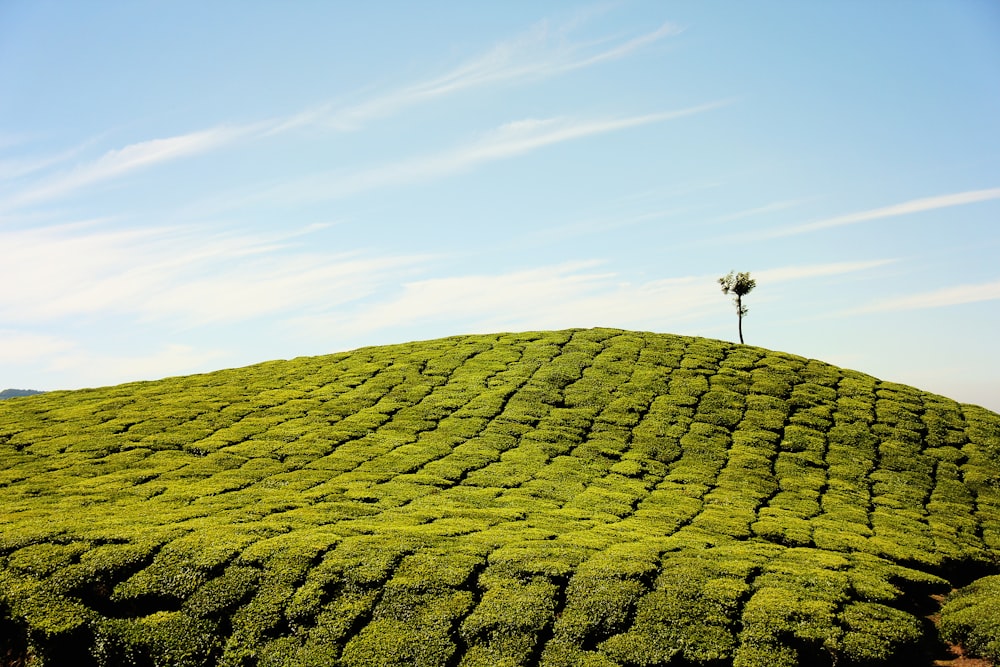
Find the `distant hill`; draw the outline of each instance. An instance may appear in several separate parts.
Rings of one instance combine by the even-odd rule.
[[[601,329],[457,337],[285,361],[180,378],[44,395],[0,404],[0,664],[180,666],[612,666],[748,667],[924,665],[946,657],[945,642],[962,643],[967,654],[1000,658],[1000,414],[824,363],[770,350],[708,339]]]
[[[34,390],[14,389],[6,389],[1,391],[0,392],[0,400],[9,398],[29,396],[39,394],[44,392]]]

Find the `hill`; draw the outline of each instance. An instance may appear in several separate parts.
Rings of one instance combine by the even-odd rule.
[[[35,390],[13,389],[6,389],[0,392],[0,400],[17,397],[31,396],[42,392]]]
[[[1000,655],[1000,414],[823,363],[759,348],[697,338],[597,329],[458,337],[291,360],[162,381],[42,395],[0,404],[0,657],[6,665],[396,665],[781,666],[930,664],[944,637],[984,656]],[[944,599],[938,626],[927,620]]]

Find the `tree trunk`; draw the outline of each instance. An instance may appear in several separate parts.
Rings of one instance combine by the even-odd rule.
[[[742,331],[742,322],[743,312],[740,295],[737,295],[738,324],[739,335],[740,343],[744,345],[744,341]]]

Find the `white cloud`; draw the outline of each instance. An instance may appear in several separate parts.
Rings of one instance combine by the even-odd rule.
[[[496,274],[477,274],[428,279],[406,283],[394,296],[374,303],[330,314],[298,318],[293,321],[298,330],[321,336],[335,331],[348,341],[368,341],[375,333],[395,330],[410,331],[426,326],[437,327],[443,334],[450,331],[483,332],[518,329],[541,329],[604,325],[629,328],[676,330],[678,322],[689,322],[719,312],[719,292],[715,276],[687,276],[632,283],[613,272],[599,270],[601,261],[568,263]],[[885,264],[888,260],[771,268],[754,274],[770,283],[861,271]]]
[[[48,168],[67,161],[79,154],[84,147],[79,146],[54,155],[49,155],[41,157],[34,157],[0,160],[0,181],[10,181]]]
[[[259,200],[286,199],[293,201],[336,199],[383,187],[423,182],[472,168],[480,164],[514,157],[555,144],[702,113],[725,106],[729,102],[714,102],[680,110],[608,119],[574,119],[568,118],[526,119],[505,124],[466,145],[444,152],[401,161],[350,174],[330,173],[279,186],[260,193],[255,197]]]
[[[79,189],[122,176],[134,171],[156,164],[209,151],[259,131],[259,125],[247,125],[240,127],[219,127],[187,134],[138,142],[119,149],[111,150],[95,160],[78,166],[68,171],[44,179],[32,187],[8,197],[2,207],[12,209],[65,196]]]
[[[421,280],[402,285],[402,292],[395,297],[363,308],[347,316],[338,317],[338,330],[348,334],[358,335],[370,331],[404,326],[431,321],[460,319],[466,324],[471,321],[495,320],[503,312],[520,319],[531,319],[555,304],[579,300],[580,296],[604,288],[614,274],[593,272],[597,262],[583,262],[531,269],[496,275],[468,275]]]
[[[760,284],[783,282],[834,275],[863,271],[893,263],[899,260],[891,259],[880,259],[865,261],[832,263],[796,266],[783,267],[752,272],[752,276]]]
[[[400,273],[423,257],[369,257],[356,254],[313,253],[305,244],[291,242],[302,230],[275,236],[260,236],[204,232],[189,228],[161,228],[119,231],[102,225],[84,224],[25,230],[0,231],[0,244],[10,255],[0,269],[0,280],[20,288],[0,292],[0,315],[8,322],[37,322],[82,315],[132,314],[147,320],[169,320],[185,325],[217,321],[234,321],[297,308],[322,308],[360,298],[391,277],[398,280]]]
[[[7,366],[20,365],[25,365],[49,358],[58,353],[65,352],[73,347],[73,343],[56,336],[18,331],[0,330],[0,364]]]
[[[829,228],[918,213],[937,209],[957,206],[991,200],[1000,199],[1000,188],[992,188],[911,200],[898,204],[836,217],[807,224],[778,229],[763,233],[764,238],[782,237],[807,233]]]
[[[644,47],[669,36],[676,36],[683,31],[681,27],[675,24],[668,22],[662,25],[657,29],[626,41],[618,45],[604,51],[580,58],[575,59],[553,68],[557,71],[568,71],[591,66],[600,63],[623,58]]]
[[[530,119],[506,124],[472,146],[455,152],[445,158],[445,163],[456,162],[461,165],[516,155],[549,145],[575,139],[674,119],[705,112],[725,106],[730,102],[715,102],[673,111],[611,119],[589,120],[563,119],[557,118],[540,120]]]
[[[674,25],[666,24],[651,32],[604,47],[595,49],[593,44],[573,44],[560,40],[554,45],[549,31],[544,23],[517,38],[499,43],[492,50],[457,67],[447,73],[347,107],[326,103],[283,117],[241,125],[224,125],[180,135],[141,141],[108,151],[99,157],[65,171],[45,175],[24,189],[7,194],[0,203],[0,210],[10,211],[64,197],[82,189],[164,162],[208,152],[243,139],[279,134],[303,126],[324,126],[343,131],[357,129],[372,119],[391,115],[416,104],[469,89],[495,83],[538,80],[604,62],[623,58],[648,45],[680,31]],[[78,152],[79,148],[56,156],[0,161],[0,178],[12,179],[37,172],[66,161]],[[355,178],[353,187],[365,189],[366,179],[380,180],[378,175],[362,174]],[[382,172],[389,180],[413,177],[405,165],[399,165],[402,173],[395,176]],[[507,143],[505,148],[512,154],[532,149]],[[603,130],[579,126],[579,136]],[[551,142],[574,138],[552,135]],[[561,131],[573,133],[572,127],[566,125]],[[498,144],[492,148],[503,151],[505,146]],[[519,135],[527,128],[515,128]]]
[[[155,240],[158,234],[143,230],[122,231],[94,230],[89,223],[38,229],[0,231],[0,245],[6,249],[5,261],[0,269],[0,278],[8,285],[18,284],[18,289],[0,291],[0,314],[8,321],[36,321],[59,315],[75,314],[111,307],[124,293],[141,291],[142,285],[137,281],[128,282],[120,279],[121,275],[142,266],[149,256],[141,249]]]
[[[128,381],[160,379],[164,377],[202,371],[208,363],[225,356],[222,351],[199,350],[186,345],[168,344],[153,353],[142,355],[111,355],[82,351],[54,356],[48,366],[47,373],[86,378],[92,386],[110,385]]]
[[[410,85],[351,107],[338,109],[329,104],[288,118],[282,128],[318,123],[342,130],[354,130],[373,119],[390,115],[410,106],[436,98],[489,84],[540,80],[563,73],[626,57],[646,46],[681,31],[677,26],[667,23],[652,31],[606,48],[595,49],[593,44],[572,44],[560,39],[553,47],[552,35],[564,36],[565,30],[551,30],[544,21],[520,36],[499,43],[486,53],[460,65],[443,75]]]
[[[147,295],[141,307],[146,317],[159,319],[170,313],[176,314],[189,324],[197,325],[222,321],[240,321],[271,314],[301,310],[326,310],[367,297],[392,277],[396,277],[408,266],[421,260],[416,257],[382,257],[370,258],[348,255],[314,256],[300,254],[293,257],[276,258],[240,265],[167,287],[160,292]]]
[[[678,216],[684,214],[689,214],[694,209],[690,205],[668,209],[654,210],[639,214],[631,215],[608,216],[601,218],[585,219],[558,226],[550,226],[539,229],[529,234],[525,239],[537,242],[556,242],[565,243],[567,239],[617,230]]]
[[[937,308],[985,301],[1000,300],[1000,281],[962,285],[917,293],[906,296],[875,302],[856,311],[861,313],[872,312],[885,312]]]
[[[785,210],[796,207],[802,204],[802,200],[775,201],[774,202],[761,206],[732,213],[719,216],[711,219],[709,222],[719,223],[732,221],[774,212]]]

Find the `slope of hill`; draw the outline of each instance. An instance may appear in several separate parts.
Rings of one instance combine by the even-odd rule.
[[[1000,415],[824,363],[757,348],[704,339],[602,329],[456,337],[94,390],[49,393],[0,405],[0,659],[11,665],[549,665],[735,665],[740,666],[929,664],[941,641],[928,617],[951,589],[939,623],[949,639],[996,660],[1000,651],[1000,462]]]

